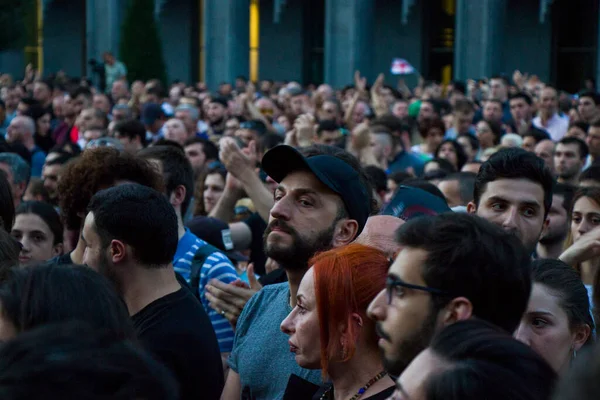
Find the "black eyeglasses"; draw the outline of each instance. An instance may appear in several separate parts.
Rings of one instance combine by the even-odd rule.
[[[430,293],[434,295],[445,296],[451,295],[448,292],[441,290],[424,286],[416,285],[407,283],[397,278],[388,277],[386,281],[386,290],[388,298],[388,305],[390,305],[392,301],[393,296],[393,292],[396,287],[401,287],[411,289],[424,291]]]

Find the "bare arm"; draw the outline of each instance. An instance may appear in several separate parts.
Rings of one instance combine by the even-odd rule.
[[[232,183],[231,180],[234,179],[229,172],[226,178],[226,184],[222,195],[213,209],[208,216],[227,222],[231,221],[234,216],[234,210],[236,202],[241,198],[241,190],[233,186],[238,183]]]
[[[230,370],[228,374],[227,378],[223,392],[221,396],[221,400],[239,400],[241,397],[241,381],[238,373],[237,373],[232,370]]]
[[[270,211],[274,204],[273,194],[267,188],[260,179],[260,177],[253,170],[246,170],[246,172],[239,177],[239,179],[248,195],[252,201],[258,213],[266,223],[269,219]]]

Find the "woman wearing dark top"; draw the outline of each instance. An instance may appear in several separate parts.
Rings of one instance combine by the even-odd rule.
[[[29,116],[34,120],[36,129],[34,136],[35,145],[41,149],[44,153],[48,153],[55,144],[51,134],[51,122],[52,116],[49,110],[39,105],[32,105],[28,111]]]
[[[312,267],[304,276],[298,290],[296,306],[281,325],[282,331],[290,336],[290,350],[296,354],[296,361],[302,368],[321,369],[324,381],[330,381],[318,388],[312,399],[323,399],[346,398],[372,400],[386,399],[393,393],[394,383],[384,370],[378,347],[378,339],[374,322],[368,318],[366,313],[368,305],[385,286],[389,262],[384,253],[376,249],[358,244],[353,244],[322,253],[313,258],[310,263]]]

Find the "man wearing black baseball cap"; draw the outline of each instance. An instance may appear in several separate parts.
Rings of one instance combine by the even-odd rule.
[[[290,146],[280,145],[266,153],[262,161],[263,171],[280,184],[275,191],[275,203],[270,213],[269,224],[264,234],[265,252],[285,270],[289,282],[266,286],[249,300],[238,319],[234,347],[229,360],[230,370],[222,399],[239,399],[242,394],[254,399],[269,399],[282,398],[289,378],[293,374],[317,384],[321,383],[320,371],[302,369],[297,364],[293,353],[289,351],[288,339],[279,329],[279,325],[295,305],[298,286],[309,266],[309,260],[315,253],[348,244],[354,240],[362,230],[372,209],[373,199],[369,183],[357,160],[351,155],[343,150],[325,146],[317,146],[299,151]]]

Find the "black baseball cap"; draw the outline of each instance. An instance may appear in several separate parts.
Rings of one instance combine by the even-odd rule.
[[[318,155],[305,157],[296,149],[287,145],[278,145],[265,153],[261,165],[266,174],[279,183],[291,172],[302,170],[307,170],[311,172],[325,185],[342,198],[349,215],[350,219],[356,220],[359,226],[358,235],[363,230],[371,210],[367,188],[361,183],[358,171],[344,161],[332,155]]]
[[[231,233],[228,224],[218,219],[204,216],[198,216],[190,220],[186,225],[194,235],[220,250],[232,260],[237,262],[242,261],[247,261],[248,257],[239,252],[234,250],[234,246],[231,237]]]

